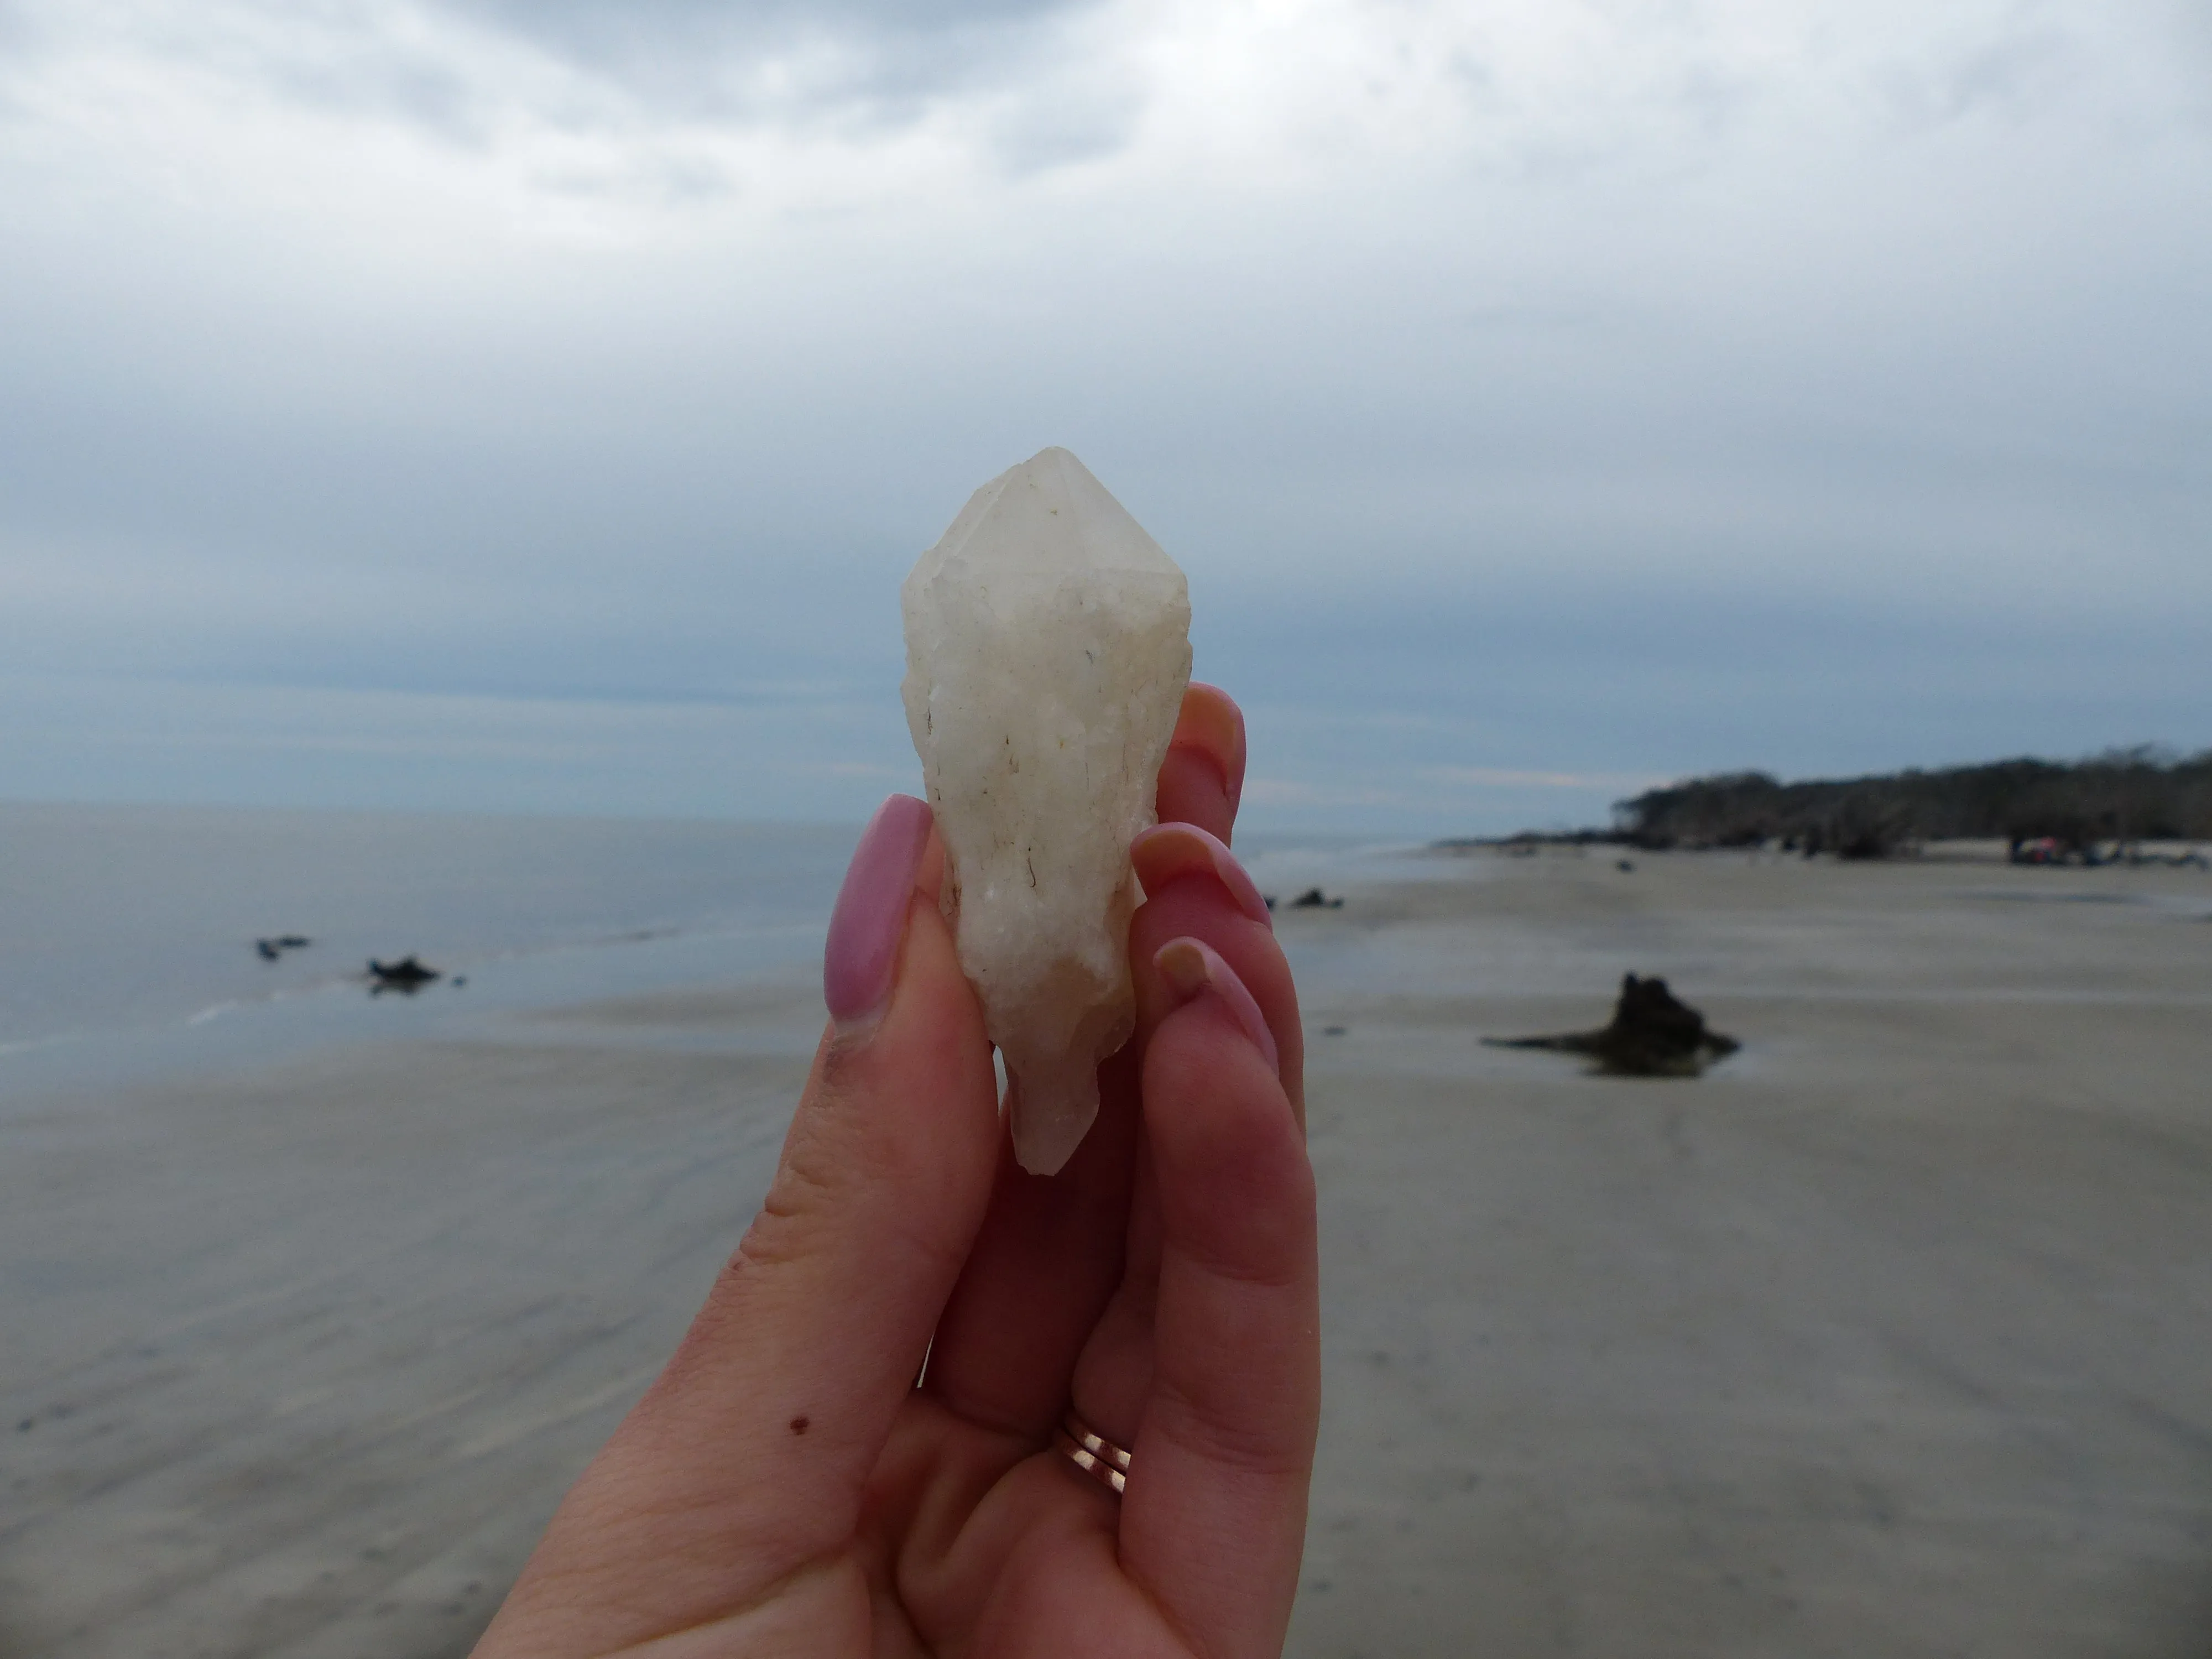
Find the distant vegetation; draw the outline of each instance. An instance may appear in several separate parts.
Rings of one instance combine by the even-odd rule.
[[[2014,858],[2094,859],[2100,848],[2123,848],[2142,840],[2212,839],[2212,750],[2185,759],[2146,747],[2111,752],[2072,764],[2025,758],[1986,764],[1839,780],[1784,783],[1758,771],[1695,778],[1615,803],[1613,832],[1588,836],[1651,848],[1738,848],[1777,842],[1790,849],[1860,858],[1884,858],[1926,840],[1999,837],[2010,844]]]
[[[1537,843],[1626,844],[1653,850],[1774,847],[1812,855],[1826,853],[1846,858],[1882,858],[1906,852],[1926,842],[1950,839],[2002,839],[2017,861],[2087,862],[2140,856],[2143,842],[2212,840],[2212,750],[2186,758],[2144,745],[2066,764],[2027,757],[1980,765],[1785,784],[1759,771],[1714,775],[1653,789],[1613,804],[1613,827],[1560,833],[1522,832],[1504,843],[1533,848]],[[1443,846],[1498,844],[1462,839]]]

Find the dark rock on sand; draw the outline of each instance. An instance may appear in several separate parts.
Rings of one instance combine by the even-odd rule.
[[[1707,1029],[1702,1012],[1676,1000],[1662,977],[1641,977],[1632,973],[1626,975],[1611,1024],[1595,1030],[1515,1039],[1484,1038],[1488,1046],[1549,1050],[1590,1055],[1601,1071],[1627,1076],[1693,1076],[1740,1048],[1738,1041]]]
[[[1291,908],[1298,909],[1313,908],[1341,908],[1345,902],[1341,896],[1331,899],[1318,886],[1308,890],[1291,902]]]
[[[371,958],[368,966],[372,995],[390,990],[410,995],[442,977],[441,973],[423,964],[412,954],[390,964]]]

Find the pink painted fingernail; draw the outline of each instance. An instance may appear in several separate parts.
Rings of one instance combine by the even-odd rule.
[[[1246,726],[1241,709],[1225,692],[1211,684],[1193,681],[1188,685],[1170,744],[1194,746],[1213,760],[1223,774],[1228,803],[1233,813],[1238,805],[1247,764]]]
[[[933,823],[931,810],[922,799],[894,793],[879,808],[860,838],[835,906],[825,946],[823,986],[829,1012],[842,1033],[869,1025],[889,1003],[915,879]]]
[[[1143,831],[1132,842],[1131,859],[1147,894],[1157,893],[1177,878],[1192,873],[1209,873],[1218,879],[1243,913],[1272,930],[1272,916],[1262,895],[1226,845],[1206,830],[1193,824],[1170,822]]]
[[[1182,937],[1166,943],[1155,954],[1153,961],[1182,1006],[1210,990],[1219,1000],[1273,1069],[1279,1069],[1278,1047],[1255,999],[1237,975],[1218,952],[1196,938]]]

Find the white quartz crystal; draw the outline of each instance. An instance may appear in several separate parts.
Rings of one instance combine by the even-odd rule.
[[[1079,1144],[1097,1111],[1097,1065],[1127,1041],[1134,1019],[1126,939],[1138,891],[1127,849],[1134,836],[1154,822],[1156,784],[1190,673],[1186,579],[1162,550],[1070,452],[1049,447],[982,487],[908,576],[902,591],[908,665],[903,690],[908,718],[949,861],[945,908],[956,922],[959,957],[982,1003],[988,1030],[1007,1065],[1013,1144],[1022,1166],[1037,1174],[1056,1173]]]

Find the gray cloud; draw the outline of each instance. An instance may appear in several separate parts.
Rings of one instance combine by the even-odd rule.
[[[441,0],[449,13],[493,27],[556,57],[580,73],[609,81],[659,116],[689,119],[831,121],[893,127],[915,119],[932,102],[988,84],[1048,45],[1055,27],[1093,0],[928,0],[912,5],[839,0],[823,5],[783,0],[716,5],[707,0],[652,0],[618,6],[507,0]],[[773,60],[792,71],[772,88],[762,85],[758,68]]]
[[[701,743],[763,743],[781,759],[897,767],[896,580],[975,483],[1048,441],[1074,447],[1191,570],[1202,670],[1249,699],[1280,815],[1443,830],[1601,811],[1604,800],[1497,795],[1511,773],[1621,774],[1744,763],[1827,771],[2151,738],[2200,744],[2212,615],[2212,328],[2200,298],[2212,276],[2212,145],[2175,124],[2161,57],[2085,5],[1975,9],[1954,39],[1852,37],[1853,53],[1778,65],[1680,27],[1613,41],[1641,106],[1571,64],[1555,98],[1508,52],[1416,110],[1420,76],[1307,116],[1340,89],[1330,61],[1179,86],[1031,74],[1108,14],[1076,8],[543,8],[453,0],[426,33],[392,9],[220,9],[236,27],[132,33],[127,109],[22,55],[0,72],[24,112],[0,140],[12,257],[0,263],[0,665],[46,684],[36,719],[0,708],[0,789],[86,789],[143,764],[179,685],[231,793],[344,775],[345,757],[384,744],[376,788],[405,793],[410,736],[448,714],[480,735],[611,721],[657,761],[436,770],[439,805],[608,799],[665,811],[769,810],[693,792]],[[290,697],[344,726],[313,769],[287,772],[222,724]],[[795,168],[803,209],[755,210],[743,143],[684,149],[656,122],[775,123],[761,167]],[[1165,109],[1171,144],[1139,133],[1125,162],[1039,179],[1023,165],[1115,152],[1137,108]],[[932,107],[952,112],[919,162],[888,141]],[[812,65],[783,92],[747,80],[778,53]],[[790,799],[859,812],[826,772]],[[66,721],[98,718],[103,760],[83,760]],[[313,718],[282,721],[283,753],[314,749]],[[1216,113],[1277,97],[1217,143]]]
[[[1968,38],[1926,60],[1891,60],[1882,66],[1881,80],[1894,114],[1906,126],[1935,126],[1987,111],[2014,122],[2030,118],[2078,83],[2095,48],[2042,7],[2024,7],[1986,33]]]
[[[763,42],[785,42],[821,33],[873,35],[896,40],[1021,27],[1077,10],[1096,0],[628,0],[617,6],[595,0],[436,0],[445,10],[489,22],[586,64],[694,58],[702,52],[760,50]]]
[[[523,45],[618,95],[631,121],[829,127],[852,133],[909,126],[941,102],[1017,82],[1024,67],[1051,52],[1064,26],[1098,0],[927,0],[910,5],[840,0],[823,4],[782,0],[719,5],[702,0],[647,0],[630,4],[531,3],[529,0],[434,0],[435,10]],[[1033,114],[1026,127],[1000,135],[1008,159],[1032,166],[1056,154],[1093,155],[1117,142],[1126,121],[1101,122],[1099,112],[1125,100],[1084,100],[1061,120]],[[607,118],[586,104],[555,105],[538,112],[556,122],[591,127]]]
[[[923,0],[911,6],[862,0],[759,0],[726,5],[702,0],[639,0],[618,5],[498,0],[418,0],[415,8],[386,4],[303,10],[270,0],[236,0],[187,21],[158,7],[123,5],[91,20],[0,0],[0,34],[13,60],[0,67],[0,112],[41,64],[94,43],[216,76],[327,117],[391,121],[466,148],[479,148],[516,117],[552,130],[606,135],[768,128],[862,140],[908,129],[951,102],[988,96],[1006,106],[979,134],[1005,167],[1022,173],[1110,153],[1125,140],[1140,100],[1110,64],[1077,64],[1066,48],[1066,30],[1104,0]],[[623,184],[656,199],[712,198],[726,190],[712,166],[694,161],[634,167]],[[464,50],[469,39],[535,58],[564,79],[525,89],[497,58]],[[603,174],[547,174],[556,191],[608,190]],[[1024,95],[1050,79],[1050,95]]]

